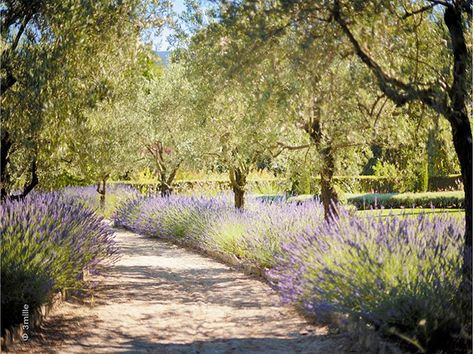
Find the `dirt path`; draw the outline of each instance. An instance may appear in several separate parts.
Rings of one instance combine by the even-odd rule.
[[[277,295],[266,285],[211,259],[159,240],[146,238],[123,230],[117,230],[117,241],[121,247],[122,259],[91,280],[96,284],[93,293],[80,300],[71,299],[64,303],[49,316],[40,330],[26,343],[20,343],[11,348],[9,352],[48,353],[307,353],[347,353],[347,340],[340,336],[328,335],[325,328],[311,326],[288,306],[281,306]]]

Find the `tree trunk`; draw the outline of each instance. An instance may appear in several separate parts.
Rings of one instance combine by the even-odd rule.
[[[102,192],[100,196],[100,208],[103,209],[105,208],[106,196],[106,179],[103,179],[102,184]]]
[[[32,157],[31,168],[31,179],[29,183],[24,185],[22,194],[10,196],[10,199],[15,200],[21,200],[27,196],[34,188],[38,183],[39,182],[37,174],[36,155]]]
[[[236,209],[243,209],[245,205],[245,201],[244,196],[245,192],[239,188],[235,188],[233,189],[234,195],[234,204]]]
[[[323,204],[324,210],[324,216],[325,220],[329,220],[337,216],[337,208],[338,198],[336,190],[335,191],[333,182],[334,172],[334,158],[331,147],[323,148],[322,154],[322,158],[323,162],[321,172],[321,200]]]
[[[104,177],[101,181],[98,182],[97,187],[97,191],[100,195],[99,205],[102,210],[105,208],[106,196],[106,181],[108,177]],[[102,184],[102,189],[101,187]]]
[[[230,177],[233,191],[234,195],[234,204],[235,208],[240,210],[244,208],[245,204],[245,193],[246,177],[247,177],[246,173],[242,171],[238,168],[230,170]]]
[[[161,180],[160,181],[160,195],[163,197],[168,197],[172,194],[173,190],[172,185],[173,182],[180,165],[181,165],[181,162],[178,162],[178,163],[172,170],[168,177],[166,179],[166,169],[161,169],[164,171],[160,176]]]
[[[169,185],[164,180],[160,182],[159,188],[161,197],[169,197],[171,194],[171,189]]]
[[[466,114],[462,112],[454,112],[458,119],[454,118],[450,118],[452,130],[454,146],[460,163],[465,195],[465,237],[464,242],[463,265],[462,271],[463,275],[463,279],[462,292],[465,296],[466,306],[468,306],[469,316],[472,314],[472,249],[473,245],[472,236],[473,231],[472,224],[473,219],[472,215],[473,209],[472,201],[473,197],[472,182],[473,177],[472,170],[472,147],[472,134],[469,120]]]
[[[159,172],[158,170],[159,178],[159,186],[160,196],[163,197],[169,197],[171,194],[171,190],[170,186],[167,182],[166,173],[166,169],[162,168]]]
[[[472,191],[472,134],[471,127],[466,107],[467,102],[470,99],[466,89],[467,85],[470,56],[468,52],[464,35],[464,21],[460,7],[453,5],[446,8],[444,16],[445,23],[449,31],[451,42],[451,48],[453,55],[453,82],[449,91],[451,102],[449,109],[445,115],[451,125],[454,145],[460,163],[464,186],[465,198],[465,234],[463,256],[463,265],[462,270],[463,278],[460,292],[467,317],[467,323],[471,328],[467,329],[467,334],[472,332],[472,230],[472,200],[473,196]]]
[[[1,154],[0,175],[1,194],[0,195],[1,200],[4,200],[7,196],[7,186],[9,177],[8,172],[9,152],[12,144],[9,138],[9,133],[5,130],[2,131],[0,150]]]

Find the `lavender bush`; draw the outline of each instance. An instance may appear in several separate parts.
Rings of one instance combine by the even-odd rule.
[[[245,210],[241,211],[233,209],[230,196],[222,195],[216,198],[193,197],[139,198],[126,202],[120,206],[114,216],[115,223],[143,234],[177,240],[202,248],[225,252],[254,263],[261,268],[270,268],[266,277],[280,293],[285,302],[293,303],[310,313],[317,315],[336,312],[348,314],[354,319],[363,321],[384,332],[404,339],[420,350],[440,349],[439,338],[450,345],[457,340],[453,335],[450,341],[446,336],[462,333],[461,313],[456,296],[460,281],[460,266],[464,220],[446,215],[421,215],[417,218],[391,216],[381,212],[368,216],[364,214],[357,215],[341,209],[339,219],[324,223],[322,205],[315,199],[298,204],[281,202],[268,203],[249,197]]]
[[[396,335],[408,341],[418,349],[425,350],[434,347],[438,348],[439,334],[461,333],[461,311],[456,300],[460,281],[462,239],[464,222],[458,218],[421,215],[417,218],[407,218],[374,216],[364,218],[342,214],[341,218],[330,223],[324,223],[303,233],[292,235],[285,240],[275,267],[267,274],[286,302],[292,302],[319,316],[331,311],[349,314],[356,319],[360,319],[387,333]],[[451,344],[458,339],[445,336],[443,342]]]
[[[157,197],[137,198],[126,202],[119,206],[113,217],[115,224],[146,235],[179,240],[197,247],[216,250],[235,255],[253,262],[262,268],[273,266],[276,253],[280,252],[280,246],[282,235],[300,232],[306,228],[315,226],[322,222],[323,209],[318,201],[309,201],[301,204],[269,203],[250,197],[245,210],[241,211],[235,209],[230,195],[222,194],[215,198],[203,197],[173,196],[166,198]]]
[[[145,235],[174,239],[190,239],[197,236],[198,232],[196,228],[210,214],[216,214],[232,207],[224,197],[216,198],[173,196],[164,198],[156,196],[150,197],[139,197],[125,202],[120,205],[115,212],[112,218],[115,225],[125,227]]]
[[[100,261],[113,258],[117,250],[113,240],[113,233],[110,227],[90,209],[59,193],[33,194],[20,201],[5,200],[0,207],[1,261],[1,275],[2,329],[19,321],[23,304],[28,304],[31,309],[47,301],[51,293],[57,289],[74,288],[80,285],[82,271],[85,267],[93,270]]]

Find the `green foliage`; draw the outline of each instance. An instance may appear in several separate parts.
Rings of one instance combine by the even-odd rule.
[[[417,187],[415,191],[423,192],[427,192],[428,191],[429,183],[429,168],[428,163],[429,162],[425,161],[419,166],[419,168],[417,172],[418,176],[418,180]]]
[[[244,238],[248,231],[248,225],[243,221],[237,218],[226,223],[219,222],[213,223],[213,228],[209,230],[209,235],[212,239],[212,246],[228,254],[236,256],[240,258],[246,256],[248,252],[243,244]]]
[[[462,190],[462,176],[459,174],[452,174],[454,175],[440,176],[430,176],[429,181],[429,190],[432,191],[455,190]]]
[[[385,163],[381,161],[378,161],[374,167],[373,165],[373,174],[374,176],[385,177],[390,177],[394,178],[398,176],[399,175],[399,171],[397,169],[394,165],[389,163]]]
[[[118,206],[128,200],[137,197],[140,193],[132,187],[120,184],[113,184],[106,186],[106,197],[102,204],[100,199],[100,195],[97,191],[97,186],[67,187],[61,190],[61,193],[73,199],[77,203],[79,203],[85,207],[93,210],[98,214],[106,218],[110,218]]]
[[[9,192],[23,187],[17,182],[29,181],[32,172],[30,166],[34,160],[41,187],[49,189],[62,184],[61,177],[65,172],[80,179],[89,178],[97,167],[91,155],[103,160],[105,155],[103,145],[109,143],[110,147],[109,157],[117,155],[117,151],[104,134],[104,127],[98,129],[97,124],[104,116],[93,118],[91,112],[99,111],[135,92],[132,79],[142,64],[137,58],[143,49],[137,45],[141,31],[150,25],[160,25],[161,4],[153,0],[145,1],[127,0],[118,2],[109,0],[85,2],[77,0],[59,1],[40,1],[22,6],[19,1],[7,2],[2,10],[2,94],[2,149],[7,149],[11,142],[11,148],[6,153],[7,159],[2,162],[2,188]],[[14,78],[12,85],[3,91],[4,78]],[[117,127],[109,122],[103,122],[112,128]],[[100,168],[107,162],[97,161]]]
[[[464,207],[464,194],[461,192],[428,192],[426,193],[404,193],[398,194],[394,193],[382,194],[365,194],[347,197],[347,202],[354,205],[359,209],[369,209],[374,207],[395,208],[432,208],[454,208],[456,209]]]

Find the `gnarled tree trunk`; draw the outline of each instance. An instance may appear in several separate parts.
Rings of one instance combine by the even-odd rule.
[[[171,195],[171,188],[169,184],[167,182],[166,173],[166,169],[162,167],[160,171],[158,171],[159,181],[159,186],[160,196],[163,197],[167,197]]]
[[[312,119],[304,124],[304,128],[317,148],[320,149],[320,154],[322,161],[320,176],[321,176],[321,201],[323,204],[325,221],[337,216],[338,195],[334,187],[333,181],[335,165],[334,152],[331,144],[323,141],[321,126],[319,119],[319,111],[317,106],[313,106],[313,115]]]
[[[172,185],[177,172],[181,164],[181,160],[172,170],[168,176],[166,176],[166,172],[167,170],[163,165],[160,171],[159,176],[160,180],[159,185],[160,193],[161,197],[167,197],[171,195],[173,190]]]
[[[450,119],[452,130],[454,146],[460,163],[463,182],[464,186],[465,202],[465,232],[463,256],[463,265],[462,269],[463,277],[463,281],[461,287],[461,291],[466,308],[466,313],[471,319],[472,313],[472,251],[473,243],[472,236],[473,232],[472,225],[473,220],[472,213],[473,206],[472,202],[473,198],[472,182],[473,178],[472,169],[473,158],[472,153],[472,136],[471,129],[467,113],[460,111],[452,113],[459,116]]]
[[[321,199],[324,209],[324,216],[325,220],[329,220],[337,216],[337,208],[338,196],[333,184],[334,170],[335,165],[334,157],[330,146],[323,149],[321,154],[322,156],[322,162],[323,162],[320,175],[321,175]]]
[[[246,177],[247,179],[247,173],[239,168],[231,168],[229,172],[231,183],[232,188],[234,195],[234,205],[236,209],[243,209],[245,205],[245,187],[247,182]]]

